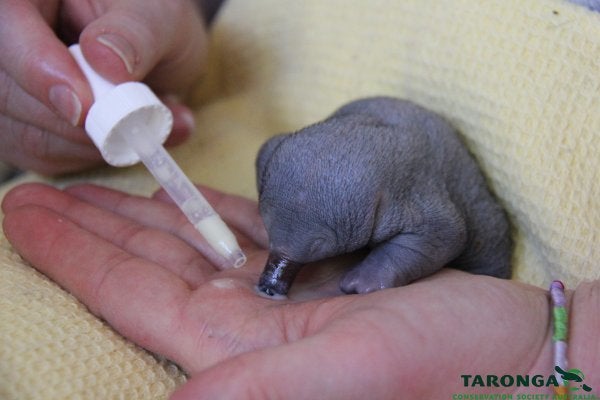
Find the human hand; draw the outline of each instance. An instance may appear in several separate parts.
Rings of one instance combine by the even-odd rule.
[[[249,260],[241,269],[216,270],[196,249],[206,249],[201,238],[173,204],[160,195],[151,200],[93,186],[77,186],[62,191],[35,183],[15,188],[3,199],[4,227],[7,238],[25,259],[80,299],[89,309],[131,340],[178,363],[191,375],[191,380],[173,395],[173,399],[330,398],[358,399],[441,398],[473,389],[464,387],[460,374],[551,374],[552,368],[548,298],[542,289],[505,280],[468,274],[449,269],[407,286],[363,295],[338,295],[337,277],[322,273],[326,265],[305,267],[285,301],[276,301],[259,296],[254,288],[266,258],[266,237],[254,202],[203,188],[204,194],[234,231]]]
[[[89,2],[74,0],[7,0],[0,2],[0,140],[0,159],[22,169],[29,169],[46,174],[56,174],[78,170],[101,162],[101,156],[81,127],[92,101],[91,91],[83,75],[68,51],[65,43],[79,42],[90,65],[106,78],[116,83],[131,80],[144,80],[161,96],[174,113],[174,128],[168,144],[181,143],[193,130],[193,119],[191,111],[170,95],[182,94],[202,73],[206,50],[206,30],[197,6],[190,0],[151,1],[145,0],[104,0]]]

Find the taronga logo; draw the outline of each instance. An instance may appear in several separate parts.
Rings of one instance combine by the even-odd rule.
[[[562,370],[559,366],[555,366],[555,371],[559,373],[563,381],[563,386],[568,386],[570,382],[580,384],[576,387],[570,387],[569,390],[574,392],[582,389],[586,392],[591,392],[592,388],[587,385],[583,383],[585,376],[581,370],[573,368],[566,371]]]
[[[499,375],[460,375],[464,387],[477,390],[477,388],[485,389],[486,394],[468,393],[455,393],[451,396],[453,400],[569,400],[600,400],[595,394],[591,393],[592,387],[584,383],[585,375],[581,370],[573,368],[566,371],[556,365],[554,374],[546,375],[515,375],[511,374]],[[531,393],[531,387],[541,389],[539,394]],[[490,388],[499,388],[497,393],[489,393]],[[509,393],[501,393],[502,388],[510,388]],[[554,395],[547,394],[549,389],[555,391]],[[519,393],[520,389],[527,393]]]
[[[570,383],[577,384],[576,386],[571,385],[569,391],[575,391],[582,390],[589,393],[593,388],[583,383],[585,376],[581,370],[575,368],[565,371],[556,365],[555,370],[560,377],[561,383],[556,375],[504,375],[500,376],[496,375],[461,375],[464,387],[502,387],[506,388],[511,387],[548,387],[569,386]]]

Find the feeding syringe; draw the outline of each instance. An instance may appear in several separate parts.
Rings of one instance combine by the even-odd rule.
[[[172,198],[189,220],[216,252],[228,260],[231,266],[239,267],[244,264],[246,258],[239,246],[234,235],[198,190],[187,177],[164,148],[163,144],[171,130],[173,122],[172,113],[145,84],[138,82],[128,82],[116,85],[99,76],[86,61],[78,45],[73,45],[69,49],[89,82],[94,95],[94,102],[85,121],[85,129],[100,151],[106,162],[114,166],[130,166],[141,160],[158,182]]]

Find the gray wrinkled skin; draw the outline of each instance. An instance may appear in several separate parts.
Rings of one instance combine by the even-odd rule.
[[[257,158],[257,178],[260,211],[269,235],[270,256],[259,283],[259,290],[271,295],[286,295],[296,274],[303,264],[365,248],[370,249],[369,254],[342,277],[340,288],[347,293],[363,293],[404,285],[433,273],[447,265],[474,273],[510,278],[511,243],[506,215],[491,194],[477,165],[452,127],[437,115],[408,101],[379,97],[358,100],[345,105],[327,119],[294,133],[276,136],[263,145]]]

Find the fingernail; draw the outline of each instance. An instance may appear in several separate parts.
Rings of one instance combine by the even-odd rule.
[[[68,85],[58,84],[49,89],[49,99],[55,110],[73,126],[77,126],[81,117],[82,105],[78,98]]]
[[[133,68],[135,64],[135,51],[133,47],[129,41],[125,40],[122,36],[116,34],[110,33],[97,36],[96,40],[113,51],[122,61],[125,67],[129,74],[133,74]]]

